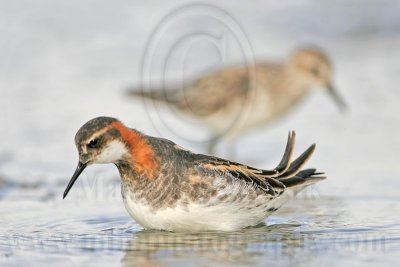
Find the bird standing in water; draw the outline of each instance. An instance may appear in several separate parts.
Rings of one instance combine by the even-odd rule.
[[[327,91],[342,111],[346,108],[346,104],[334,88],[332,84],[332,67],[327,55],[318,49],[312,48],[304,48],[297,50],[286,62],[278,63],[270,62],[258,63],[253,66],[231,67],[203,76],[183,88],[162,88],[146,91],[138,89],[127,91],[132,96],[152,100],[173,106],[181,113],[204,122],[211,129],[212,135],[209,142],[208,153],[214,154],[217,143],[223,138],[233,140],[247,131],[254,128],[263,126],[282,116],[292,109],[302,99],[315,88],[322,88]]]
[[[114,163],[120,173],[122,185],[121,190],[125,207],[134,220],[145,228],[172,231],[232,231],[262,223],[267,217],[279,208],[294,195],[305,187],[325,178],[314,169],[301,170],[314,151],[315,145],[311,146],[295,160],[291,162],[295,138],[294,132],[289,133],[286,149],[280,163],[273,170],[262,170],[227,160],[207,155],[197,154],[182,148],[169,140],[148,136],[136,130],[128,128],[117,119],[108,117],[99,117],[89,121],[80,128],[75,137],[75,141],[79,154],[79,163],[62,197],[65,198],[78,177],[87,166],[98,163]]]

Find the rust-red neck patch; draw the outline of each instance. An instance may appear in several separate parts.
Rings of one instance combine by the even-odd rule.
[[[150,180],[154,180],[158,175],[159,165],[155,151],[146,139],[142,134],[132,129],[128,128],[120,122],[116,120],[116,122],[111,123],[109,127],[117,129],[120,133],[123,140],[129,147],[132,161],[132,166],[135,171],[144,176]]]

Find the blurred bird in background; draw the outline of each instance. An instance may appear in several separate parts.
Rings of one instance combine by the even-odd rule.
[[[229,67],[203,76],[180,88],[150,88],[150,90],[129,88],[128,93],[131,97],[142,98],[172,106],[185,115],[189,116],[204,122],[212,132],[208,147],[208,154],[215,154],[215,149],[220,139],[227,139],[232,141],[251,129],[264,126],[286,114],[310,92],[316,89],[323,89],[330,95],[341,111],[345,111],[347,107],[345,102],[335,89],[332,80],[332,67],[329,58],[322,50],[312,47],[306,47],[296,50],[285,62],[259,62],[252,66],[241,66]]]

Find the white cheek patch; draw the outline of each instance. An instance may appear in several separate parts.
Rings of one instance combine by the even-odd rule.
[[[126,147],[122,142],[115,140],[108,144],[108,146],[98,155],[94,161],[94,163],[113,163],[123,158],[128,152],[127,148]]]

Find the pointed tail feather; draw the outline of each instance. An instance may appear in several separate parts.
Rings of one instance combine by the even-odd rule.
[[[296,136],[294,131],[290,131],[288,137],[287,143],[284,154],[280,162],[276,168],[272,170],[263,170],[261,174],[266,177],[279,179],[288,178],[295,176],[305,164],[309,159],[312,155],[315,149],[315,144],[312,145],[295,160],[292,163],[291,160],[294,148],[295,140],[295,136]]]
[[[315,150],[315,144],[312,145],[298,157],[298,158],[291,162],[295,141],[295,131],[290,131],[288,137],[288,139],[284,154],[280,162],[276,168],[272,170],[262,170],[260,174],[265,177],[263,178],[275,188],[279,188],[283,187],[292,189],[296,193],[305,187],[312,184],[317,182],[326,178],[321,172],[316,172],[316,169],[312,169],[300,170],[310,158]]]
[[[278,177],[277,176],[278,179],[289,178],[294,176],[298,174],[300,170],[310,158],[312,155],[315,149],[316,145],[314,144],[313,144],[295,160],[291,163],[288,169]]]
[[[316,172],[316,169],[307,169],[301,171],[294,176],[293,177],[283,178],[278,180],[283,183],[287,188],[300,187],[298,186],[302,187],[299,189],[301,189],[309,185],[313,184],[326,178],[322,172]]]
[[[290,166],[290,160],[291,160],[294,148],[295,140],[295,133],[294,131],[290,131],[288,135],[287,145],[286,146],[284,154],[280,162],[277,167],[272,170],[264,170],[262,171],[262,175],[272,178],[276,178],[280,176],[286,172]]]
[[[290,166],[290,161],[293,153],[295,142],[295,133],[294,131],[290,131],[288,135],[287,145],[286,146],[284,154],[280,162],[276,168],[274,169],[280,173],[280,174],[285,172]]]

